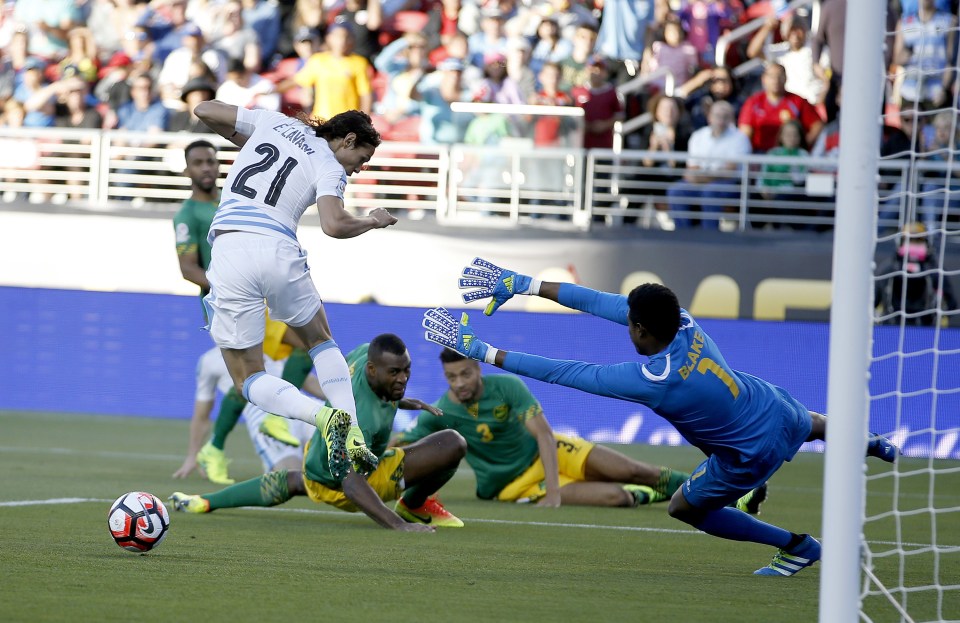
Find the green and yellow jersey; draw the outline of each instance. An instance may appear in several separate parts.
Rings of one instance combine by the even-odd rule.
[[[510,375],[483,376],[483,392],[478,402],[463,404],[456,402],[446,393],[434,404],[444,412],[440,418],[427,412],[421,412],[414,427],[399,436],[400,443],[414,442],[434,432],[446,429],[457,430],[468,443],[467,461],[475,472],[477,483],[477,496],[483,499],[493,499],[506,486],[526,470],[539,456],[537,440],[526,428],[526,422],[533,417],[542,414],[542,407],[521,379]]]
[[[366,378],[365,367],[368,360],[368,344],[363,344],[349,353],[346,358],[349,368],[356,405],[358,423],[364,435],[369,449],[378,457],[382,457],[387,449],[398,407],[398,402],[385,401],[375,394]],[[329,470],[326,445],[318,430],[314,432],[304,463],[306,476],[311,479],[331,488],[340,489],[341,483],[333,478]]]
[[[211,245],[207,240],[209,230],[218,206],[217,202],[203,202],[187,199],[182,205],[174,217],[176,248],[178,256],[188,253],[197,253],[200,265],[204,270],[208,269],[211,259]]]

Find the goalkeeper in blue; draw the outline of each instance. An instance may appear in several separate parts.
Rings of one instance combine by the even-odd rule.
[[[470,357],[527,377],[645,405],[675,426],[688,442],[702,450],[707,456],[670,500],[668,514],[704,532],[725,539],[760,543],[779,548],[770,564],[755,571],[756,575],[790,577],[821,558],[821,544],[809,534],[798,534],[764,522],[730,504],[768,481],[784,462],[792,459],[805,441],[825,439],[827,418],[808,410],[783,389],[728,366],[717,346],[681,305],[672,291],[659,284],[644,284],[633,289],[628,296],[600,292],[572,284],[544,282],[500,268],[478,257],[464,271],[460,283],[465,303],[490,297],[485,313],[489,316],[516,294],[538,296],[628,327],[629,337],[638,354],[647,358],[646,363],[634,362],[606,365],[552,359],[498,349],[478,339],[464,313],[459,321],[443,308],[427,310],[423,323],[427,339]],[[898,451],[887,439],[872,433],[866,443],[867,454],[892,463]]]

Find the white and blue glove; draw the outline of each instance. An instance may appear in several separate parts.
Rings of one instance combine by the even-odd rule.
[[[524,275],[499,267],[477,256],[470,265],[465,267],[459,280],[460,289],[475,289],[462,295],[463,302],[467,303],[486,298],[491,298],[483,314],[490,316],[502,305],[516,294],[533,295],[538,295],[541,282],[528,276]]]
[[[436,308],[425,311],[422,326],[426,329],[425,336],[427,340],[456,351],[470,358],[493,364],[498,350],[477,338],[473,330],[468,323],[468,317],[466,313],[462,313],[461,318],[458,322],[449,311],[443,308]]]

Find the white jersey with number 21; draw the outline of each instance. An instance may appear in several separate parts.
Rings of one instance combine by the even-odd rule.
[[[316,136],[313,128],[298,120],[276,112],[238,108],[235,130],[250,137],[240,151],[225,181],[219,206],[210,228],[209,238],[210,242],[222,231],[245,231],[295,240],[298,222],[305,211],[322,196],[335,196],[342,200],[347,178],[344,168],[335,158],[325,139]]]

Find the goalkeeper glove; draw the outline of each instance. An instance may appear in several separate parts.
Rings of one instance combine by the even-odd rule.
[[[425,311],[422,326],[426,329],[425,336],[427,340],[456,351],[470,358],[494,364],[498,350],[477,338],[473,330],[469,325],[467,313],[463,313],[459,322],[445,308],[436,308]]]
[[[460,289],[476,288],[462,294],[462,299],[466,304],[479,299],[491,298],[483,314],[490,316],[502,305],[516,294],[535,295],[539,294],[541,281],[532,278],[497,266],[477,256],[470,265],[464,268],[459,283]]]

